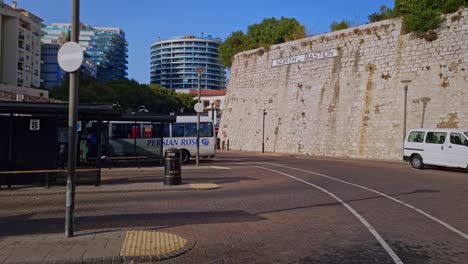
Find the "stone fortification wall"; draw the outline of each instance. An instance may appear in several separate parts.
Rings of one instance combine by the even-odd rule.
[[[423,127],[468,128],[468,9],[456,14],[447,15],[445,23],[437,31],[438,39],[431,42],[401,32],[401,22],[398,18],[276,45],[267,50],[259,49],[236,54],[232,65],[225,108],[222,119],[219,137],[226,143],[229,138],[230,149],[260,151],[262,146],[262,112],[265,107],[265,152],[298,153],[316,155],[390,159],[401,159],[404,115],[404,81],[408,81],[408,94],[407,129]],[[273,67],[272,60],[314,52],[334,49],[336,53],[334,57]],[[294,59],[279,61],[291,63]]]

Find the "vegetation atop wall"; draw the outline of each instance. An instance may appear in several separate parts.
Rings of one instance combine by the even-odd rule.
[[[193,112],[193,106],[195,102],[192,95],[176,93],[172,90],[156,85],[151,85],[141,84],[134,80],[123,80],[111,81],[106,83],[98,82],[96,79],[85,76],[82,78],[80,74],[79,103],[94,103],[119,104],[124,111],[138,111],[143,105],[149,112],[161,114],[169,114],[170,112],[181,113]],[[68,100],[68,79],[59,86],[53,89],[50,94],[51,98],[63,100]]]
[[[349,21],[343,20],[339,22],[333,21],[330,26],[330,31],[332,32],[349,28],[350,26],[351,28],[351,22]]]
[[[231,66],[234,55],[240,52],[263,47],[267,49],[272,45],[294,40],[306,37],[305,31],[305,27],[299,23],[296,19],[281,17],[280,19],[272,18],[263,19],[261,23],[249,25],[246,35],[241,31],[234,32],[219,46],[219,58],[221,63],[228,67]]]
[[[468,0],[395,0],[395,7],[392,9],[385,6],[381,7],[380,12],[374,13],[368,16],[370,22],[374,22],[395,17],[402,17],[403,21],[403,30],[407,33],[414,32],[417,36],[422,37],[429,41],[437,39],[437,34],[433,31],[436,29],[442,24],[443,20],[442,14],[453,13],[463,7],[468,7]]]

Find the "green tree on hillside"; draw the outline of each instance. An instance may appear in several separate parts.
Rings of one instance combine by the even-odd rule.
[[[280,19],[272,18],[263,19],[261,23],[255,24],[249,26],[246,35],[241,31],[233,32],[220,46],[219,50],[220,62],[224,64],[225,66],[230,67],[232,63],[232,59],[234,55],[240,52],[261,47],[269,48],[272,45],[306,37],[305,31],[305,27],[299,23],[296,19],[281,17]]]

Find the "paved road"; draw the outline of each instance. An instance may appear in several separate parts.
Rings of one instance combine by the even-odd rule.
[[[202,165],[215,165],[230,169],[186,171],[183,179],[194,182],[213,182],[222,185],[221,189],[207,191],[133,192],[83,194],[77,196],[77,230],[85,233],[143,229],[173,232],[194,239],[197,245],[185,255],[165,261],[169,263],[468,263],[468,173],[464,172],[437,169],[415,170],[403,163],[323,159],[316,159],[305,157],[263,156],[252,153],[224,152],[219,154],[216,160]],[[63,229],[63,213],[64,197],[56,195],[0,198],[0,239],[32,234],[60,233]],[[124,172],[107,173],[113,178],[124,178],[131,182],[149,182],[154,180],[147,171],[143,174]]]

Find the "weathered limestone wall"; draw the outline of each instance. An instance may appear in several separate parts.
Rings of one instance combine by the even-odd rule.
[[[398,18],[272,46],[268,51],[261,49],[244,52],[236,55],[231,70],[226,102],[219,135],[222,141],[229,143],[231,149],[260,151],[262,146],[262,109],[266,108],[265,125],[265,151],[270,152],[297,153],[316,155],[390,159],[401,159],[404,109],[404,85],[401,80],[412,79],[408,86],[408,112],[407,128],[438,127],[468,128],[468,10],[464,9],[458,16],[458,20],[451,18],[457,14],[448,15],[446,23],[437,31],[438,39],[431,42],[401,33],[401,22]],[[299,63],[272,68],[272,60],[326,49],[339,49],[337,57]]]

